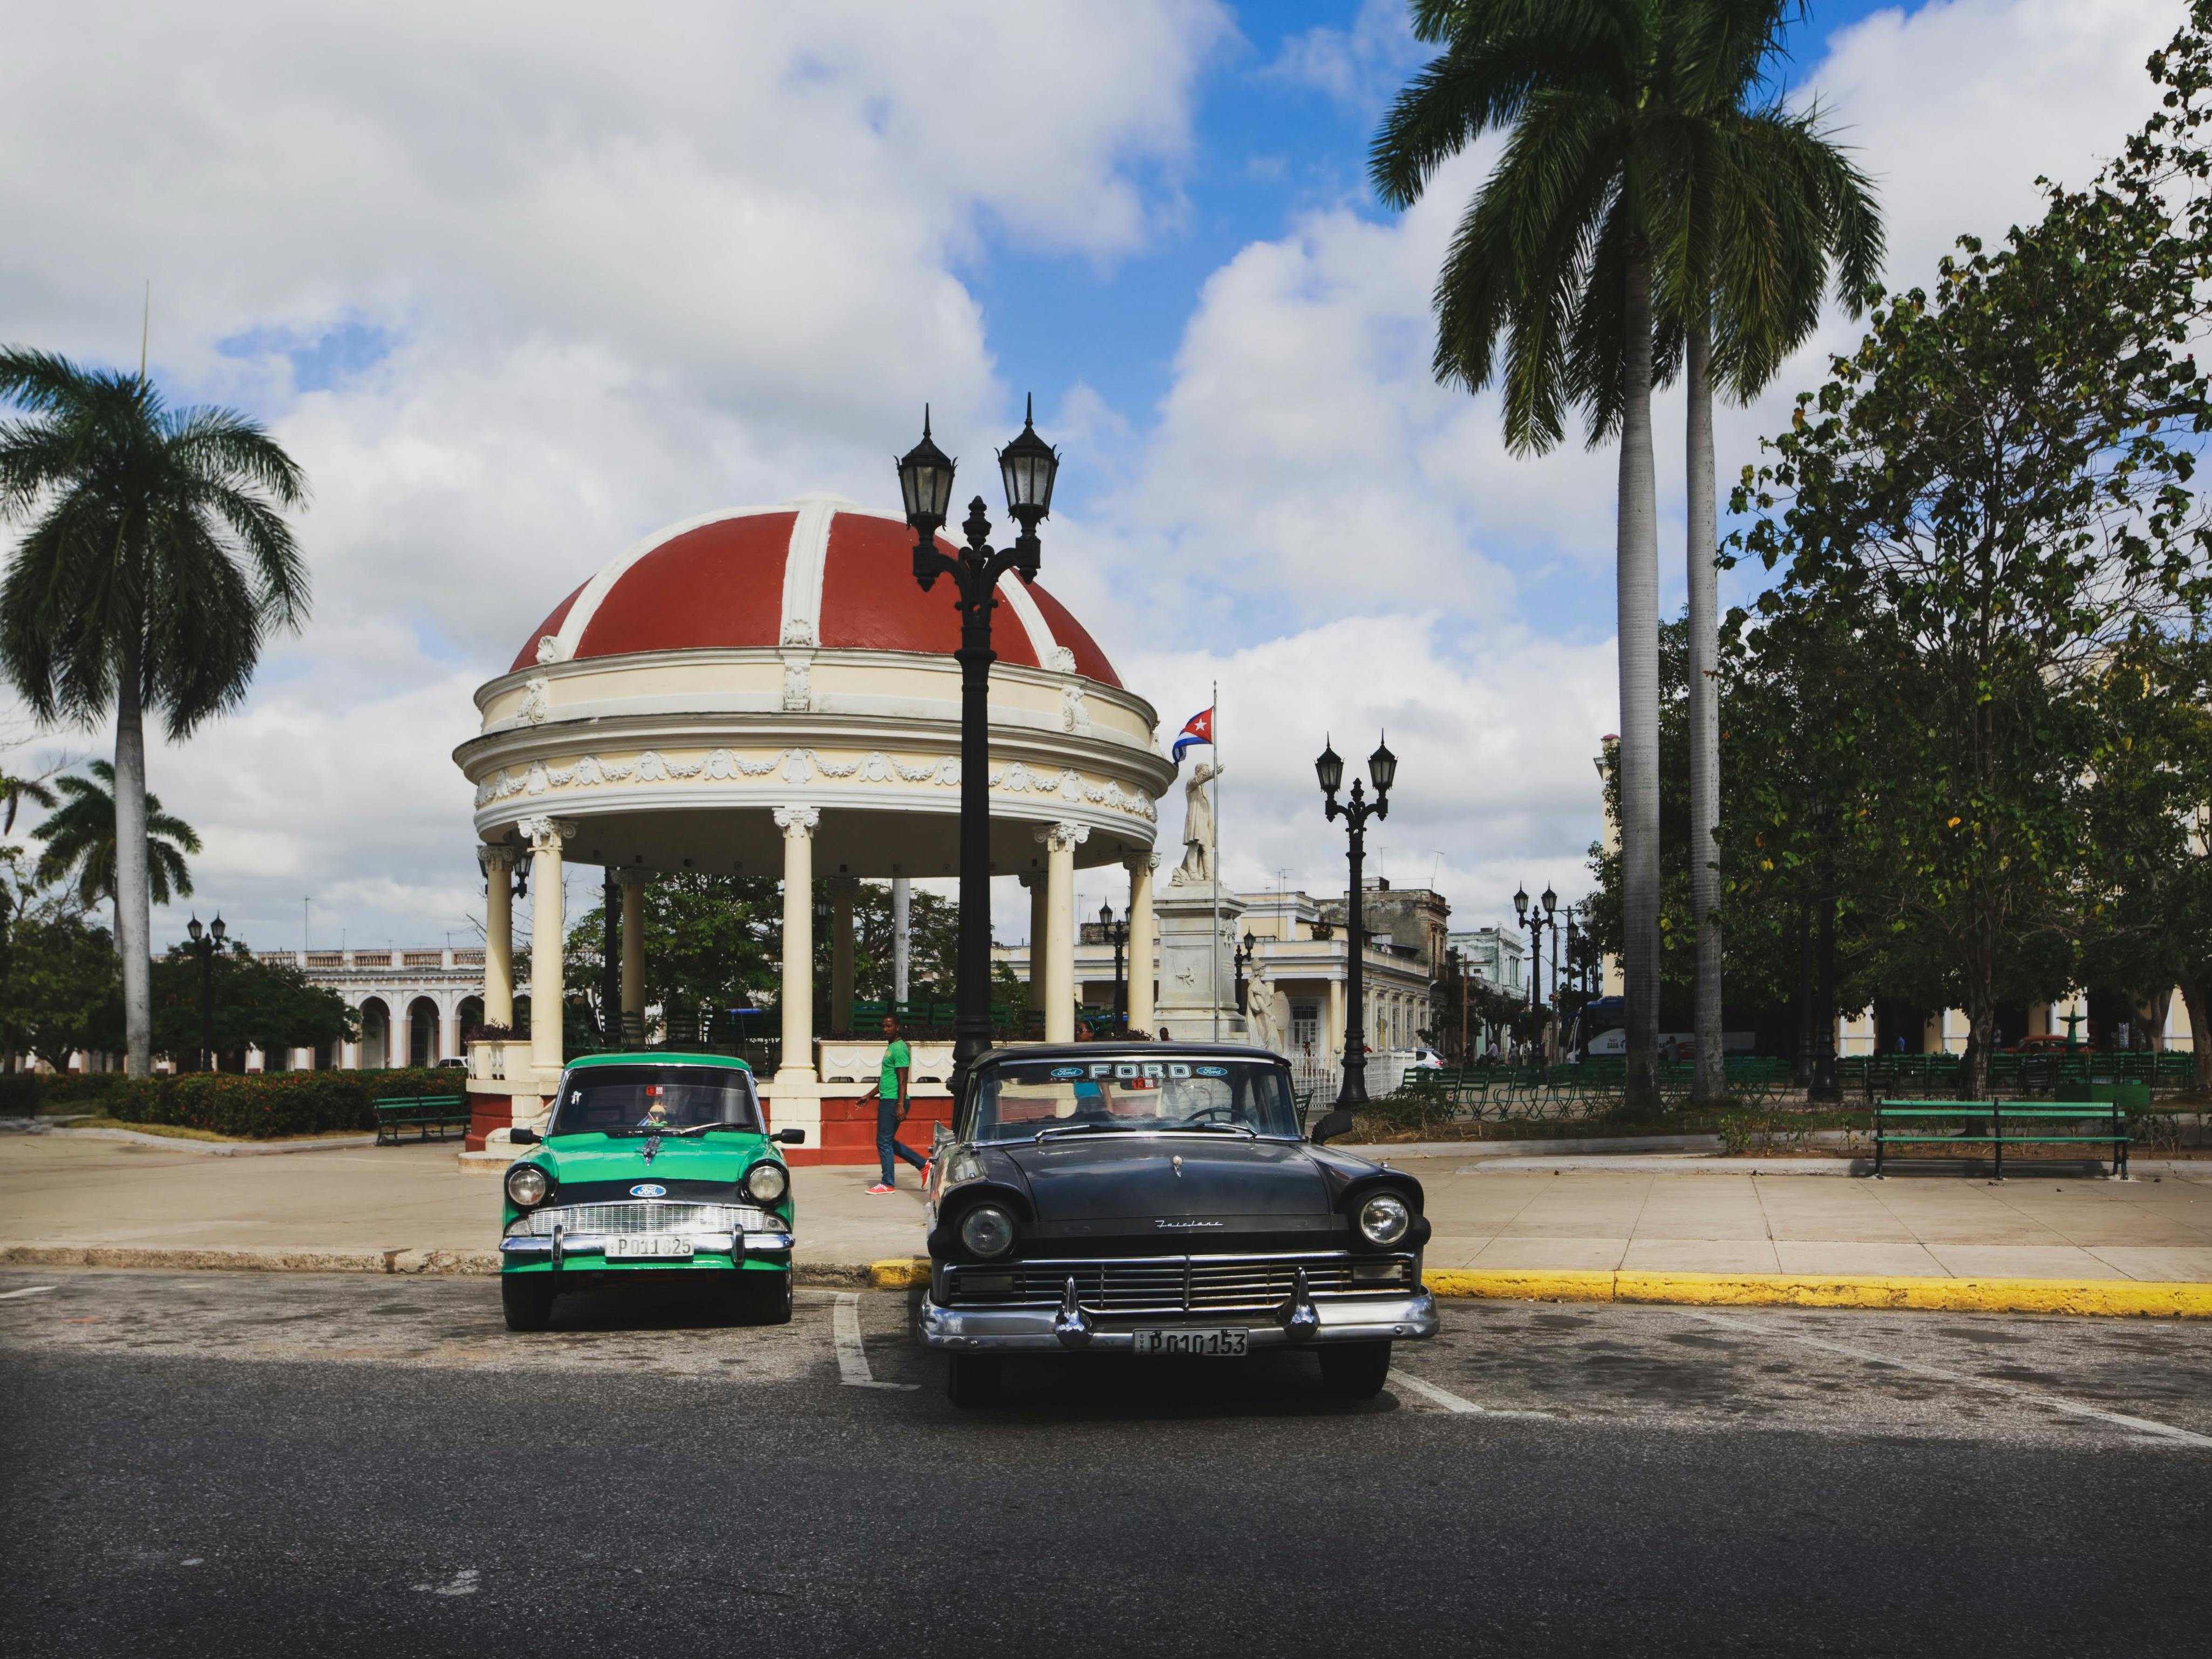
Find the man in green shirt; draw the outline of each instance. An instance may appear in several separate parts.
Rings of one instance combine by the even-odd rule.
[[[896,1139],[897,1131],[909,1108],[909,1083],[912,1060],[909,1047],[899,1034],[899,1024],[896,1016],[886,1014],[881,1025],[886,1045],[875,1093],[878,1103],[877,1145],[881,1165],[881,1180],[868,1189],[871,1194],[889,1194],[896,1189],[896,1159],[903,1158],[919,1170],[927,1170],[927,1159]]]

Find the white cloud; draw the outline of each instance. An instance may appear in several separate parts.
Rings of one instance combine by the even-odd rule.
[[[55,7],[15,17],[0,70],[0,210],[20,231],[0,257],[0,303],[10,337],[110,361],[128,356],[142,277],[153,277],[155,366],[204,394],[267,408],[318,488],[303,530],[318,587],[309,634],[275,647],[248,709],[152,761],[154,787],[208,836],[204,891],[252,935],[295,939],[301,895],[316,894],[317,936],[433,940],[477,906],[465,788],[447,756],[470,726],[469,691],[570,586],[637,533],[686,514],[821,487],[885,497],[885,434],[905,434],[927,395],[953,431],[1002,420],[1008,402],[969,274],[1006,246],[1113,264],[1177,224],[1199,71],[1229,30],[1219,8],[1158,1],[1046,10],[1014,0],[884,5],[281,9],[259,2],[217,9]],[[1590,757],[1612,713],[1613,453],[1507,457],[1495,404],[1433,385],[1429,292],[1453,223],[1492,152],[1449,167],[1413,212],[1382,222],[1347,204],[1319,207],[1226,260],[1202,287],[1157,410],[1115,410],[1082,386],[1064,398],[1054,436],[1102,458],[1085,511],[1051,526],[1045,574],[1173,727],[1222,680],[1231,879],[1340,888],[1341,832],[1321,821],[1309,763],[1325,730],[1355,759],[1385,724],[1403,761],[1398,804],[1373,842],[1394,879],[1440,879],[1466,921],[1495,918],[1517,879],[1577,893],[1597,805]],[[2141,60],[2174,26],[2172,0],[1948,0],[1844,29],[1806,80],[1881,185],[1894,283],[1923,280],[1959,229],[1993,235],[2036,211],[2035,173],[2083,180],[2151,105]],[[1348,25],[1291,41],[1272,75],[1375,109],[1418,59],[1396,6],[1370,0]],[[1721,467],[1731,474],[1856,329],[1835,318],[1756,409],[1723,414]],[[1673,395],[1660,404],[1663,592],[1680,596],[1680,417]],[[286,349],[341,333],[382,344],[367,368],[303,391]]]

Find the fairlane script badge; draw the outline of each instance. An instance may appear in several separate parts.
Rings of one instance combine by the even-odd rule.
[[[1220,1228],[1225,1224],[1222,1220],[1200,1220],[1156,1218],[1155,1224],[1158,1229],[1184,1230],[1188,1229]]]
[[[659,1184],[645,1183],[635,1186],[630,1190],[630,1196],[642,1198],[656,1198],[665,1196],[667,1189]]]

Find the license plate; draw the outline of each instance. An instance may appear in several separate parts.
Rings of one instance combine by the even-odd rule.
[[[690,1258],[693,1254],[693,1245],[689,1238],[671,1235],[612,1235],[607,1239],[605,1255],[610,1258]]]
[[[1249,1331],[1244,1328],[1200,1329],[1139,1329],[1133,1331],[1133,1352],[1139,1356],[1243,1357],[1247,1354]]]

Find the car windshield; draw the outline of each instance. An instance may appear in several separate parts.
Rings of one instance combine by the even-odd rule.
[[[613,1135],[696,1132],[721,1127],[758,1131],[761,1125],[750,1073],[738,1068],[641,1064],[580,1067],[570,1070],[563,1079],[561,1098],[548,1133],[555,1135],[596,1133]]]
[[[1279,1063],[1232,1058],[1164,1059],[1134,1056],[1107,1056],[1094,1060],[1009,1060],[988,1067],[978,1083],[969,1138],[980,1141],[1023,1139],[1056,1131],[1071,1133],[1213,1129],[1295,1139],[1300,1134],[1287,1077]]]

